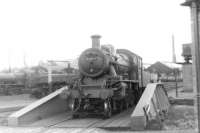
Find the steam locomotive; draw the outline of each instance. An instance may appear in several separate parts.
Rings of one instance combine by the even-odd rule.
[[[80,75],[77,81],[70,86],[68,90],[63,91],[61,95],[62,95],[69,99],[69,106],[73,112],[73,117],[76,118],[83,114],[102,114],[104,118],[108,118],[112,116],[112,114],[116,112],[120,112],[124,109],[126,109],[132,106],[137,103],[144,89],[143,78],[142,58],[141,57],[126,49],[117,49],[116,51],[112,45],[100,45],[100,35],[95,35],[90,38],[92,38],[92,48],[89,48],[82,52],[79,58],[78,63]]]

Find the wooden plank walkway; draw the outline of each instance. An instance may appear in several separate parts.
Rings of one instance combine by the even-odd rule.
[[[86,118],[72,119],[69,113],[65,113],[54,116],[51,117],[46,119],[40,120],[36,122],[29,125],[24,125],[22,126],[39,127],[46,127],[63,128],[88,128],[105,127],[128,127],[129,125],[130,120],[130,116],[133,110],[133,108],[131,108],[119,114],[114,115],[114,116],[109,119],[104,120],[100,117]]]
[[[197,131],[192,129],[188,130],[176,130],[160,131],[162,130],[156,131],[114,131],[108,130],[97,128],[86,129],[84,128],[52,128],[36,127],[0,127],[0,133],[114,133],[112,132],[121,133],[197,133]]]

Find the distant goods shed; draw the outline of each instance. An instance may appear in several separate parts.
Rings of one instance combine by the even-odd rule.
[[[174,72],[176,72],[177,79],[180,80],[182,79],[182,71],[180,65],[179,65],[172,63],[167,63],[159,62],[159,61],[155,63],[148,67],[146,70],[152,73],[157,73],[159,79],[163,81],[175,80]]]

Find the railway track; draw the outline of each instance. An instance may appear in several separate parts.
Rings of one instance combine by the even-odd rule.
[[[63,128],[69,132],[74,132],[78,133],[87,132],[93,132],[97,130],[108,129],[112,129],[112,130],[116,128],[116,129],[123,128],[129,128],[130,116],[133,110],[133,108],[131,108],[129,109],[124,111],[119,114],[114,115],[114,116],[109,119],[103,120],[102,118],[98,117],[90,117],[74,119],[71,117],[71,113],[65,113],[54,116],[50,118],[41,120],[26,126],[37,127],[44,127],[44,130],[40,131],[42,132],[40,133],[48,131],[50,129],[52,130],[57,129],[61,129]]]

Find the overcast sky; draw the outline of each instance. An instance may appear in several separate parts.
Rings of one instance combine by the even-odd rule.
[[[102,35],[101,44],[111,44],[115,46],[115,48],[126,48],[141,56],[145,63],[153,63],[157,61],[172,61],[172,42],[171,35],[175,34],[175,46],[177,58],[177,61],[182,61],[181,53],[182,51],[182,44],[191,42],[190,12],[189,8],[180,6],[185,0],[11,0],[0,0],[0,7],[0,69],[8,68],[9,60],[12,67],[19,67],[23,66],[23,56],[25,55],[28,66],[35,65],[41,60],[45,60],[49,59],[60,60],[72,59],[77,58],[80,53],[87,48],[91,47],[91,40],[90,36],[93,34],[98,34]]]

